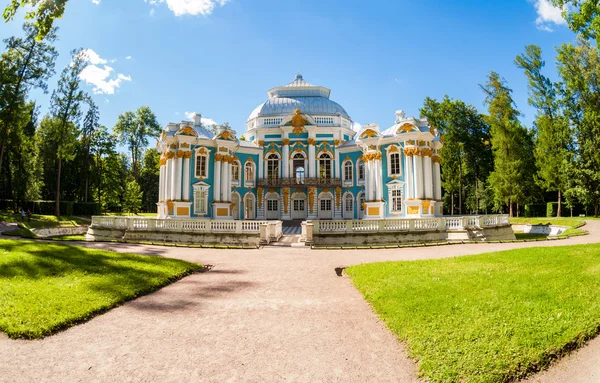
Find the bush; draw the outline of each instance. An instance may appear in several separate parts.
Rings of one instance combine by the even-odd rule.
[[[558,202],[548,202],[546,205],[546,217],[555,217],[557,216],[558,206]]]

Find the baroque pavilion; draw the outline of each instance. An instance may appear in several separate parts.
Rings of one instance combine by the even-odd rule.
[[[253,110],[246,123],[246,131],[239,136],[227,125],[217,126],[213,133],[201,124],[201,115],[195,114],[193,122],[169,123],[159,139],[158,148],[161,154],[158,218],[293,220],[314,219],[381,219],[433,217],[442,215],[442,196],[440,172],[440,150],[443,145],[440,135],[426,120],[409,117],[397,110],[394,125],[382,131],[377,124],[367,124],[358,129],[344,108],[330,99],[330,89],[306,82],[300,74],[291,83],[268,90],[268,100]]]

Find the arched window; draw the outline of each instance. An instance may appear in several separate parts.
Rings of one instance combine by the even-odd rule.
[[[279,175],[278,173],[279,171],[279,158],[276,154],[272,154],[268,156],[267,161],[267,178],[270,179],[278,179]]]
[[[346,161],[345,163],[344,161],[343,172],[343,179],[345,184],[352,184],[353,178],[353,166],[351,161]]]
[[[363,160],[359,160],[357,164],[357,175],[358,181],[364,181],[365,179],[365,169],[364,162]]]
[[[232,163],[232,182],[235,183],[239,183],[240,177],[240,164],[237,160]]]
[[[292,159],[292,163],[293,173],[296,179],[296,182],[302,184],[304,183],[305,175],[305,166],[304,168],[305,160],[304,155],[301,153],[296,153]]]
[[[351,193],[347,193],[344,198],[344,213],[343,215],[345,219],[352,219],[354,216],[354,199]]]
[[[327,179],[332,178],[331,160],[331,156],[327,153],[324,153],[319,156],[319,177],[323,179]]]
[[[254,168],[254,164],[251,162],[246,162],[245,165],[244,172],[245,180],[245,184],[248,186],[254,186],[255,175]]]

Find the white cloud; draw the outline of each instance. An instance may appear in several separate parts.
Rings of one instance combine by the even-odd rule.
[[[86,58],[89,64],[79,75],[80,79],[93,86],[93,92],[96,94],[114,94],[116,89],[119,88],[124,81],[131,82],[131,77],[119,73],[115,76],[112,72],[115,70],[106,64],[107,60],[101,58],[96,52],[91,49],[87,49],[81,52]]]
[[[359,132],[363,127],[363,125],[359,123],[354,121],[352,124],[351,129],[356,132]]]
[[[91,0],[92,2],[93,3],[97,5],[100,4],[101,0]]]
[[[185,14],[194,15],[201,15],[205,16],[211,14],[216,6],[223,6],[230,0],[145,0],[148,4],[155,5],[161,3],[166,3],[171,11],[177,16],[187,15]]]
[[[126,57],[126,60],[131,60],[132,58],[132,56],[130,55]]]
[[[551,4],[550,0],[536,0],[534,5],[538,16],[536,20],[536,24],[538,29],[543,31],[552,32],[553,30],[551,26],[552,24],[557,25],[562,25],[566,24],[566,20],[562,17],[562,13],[563,9],[555,7]]]
[[[218,125],[218,123],[214,120],[210,118],[201,117],[201,122],[204,126],[209,127],[213,125]],[[193,118],[196,113],[197,112],[185,112],[184,114],[187,119],[193,121]]]

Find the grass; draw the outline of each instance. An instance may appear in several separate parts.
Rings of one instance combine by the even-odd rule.
[[[589,217],[565,217],[555,218],[557,217],[549,218],[544,217],[534,218],[517,218],[513,217],[509,219],[511,224],[512,224],[551,225],[570,227],[577,228],[582,226],[585,224],[585,220],[590,219],[594,219]]]
[[[124,302],[154,291],[187,275],[202,268],[202,266],[175,259],[119,253],[78,247],[68,245],[19,240],[0,240],[0,330],[12,338],[41,338],[87,320]]]
[[[57,236],[48,238],[48,239],[56,241],[85,241],[86,234],[82,234],[80,235],[71,235]]]
[[[157,213],[156,212],[152,213],[130,213],[116,212],[118,213],[112,212],[108,212],[110,213],[104,213],[101,215],[108,216],[141,216],[156,217],[157,215]]]
[[[432,382],[504,382],[516,380],[547,367],[553,360],[580,346],[599,333],[600,325],[600,244],[562,247],[532,248],[438,260],[376,263],[350,267],[345,270],[366,299],[399,339],[405,342],[412,357],[418,361],[420,373]]]

